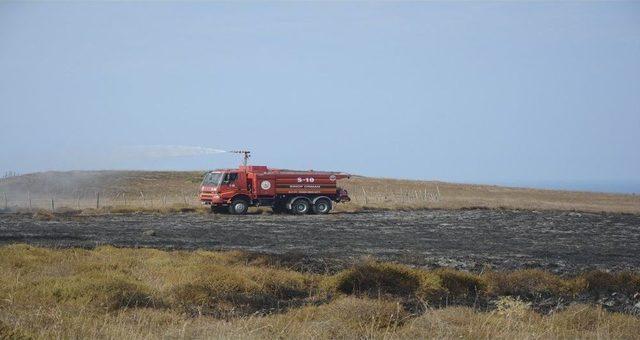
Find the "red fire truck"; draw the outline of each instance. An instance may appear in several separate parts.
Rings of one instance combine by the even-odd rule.
[[[325,214],[330,212],[334,203],[350,201],[347,191],[336,186],[338,180],[351,177],[347,174],[335,172],[305,171],[298,171],[271,169],[264,166],[246,165],[247,154],[245,154],[245,164],[237,169],[224,169],[208,172],[205,176],[202,183],[199,196],[202,203],[211,206],[211,210],[218,213],[245,214],[250,206],[271,206],[274,213],[280,213],[289,212],[295,214]]]

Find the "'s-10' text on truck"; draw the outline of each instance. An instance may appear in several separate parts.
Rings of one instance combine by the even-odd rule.
[[[210,205],[213,212],[227,212],[233,214],[245,214],[250,206],[270,206],[274,213],[280,213],[289,212],[295,214],[325,214],[330,212],[334,203],[350,201],[347,191],[336,186],[339,179],[349,178],[348,174],[335,172],[301,171],[270,169],[265,166],[252,166],[241,166],[237,169],[225,169],[208,172],[205,176],[202,183],[199,196],[202,204]]]

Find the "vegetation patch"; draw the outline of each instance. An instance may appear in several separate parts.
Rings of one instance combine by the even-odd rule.
[[[498,296],[504,295],[526,297],[561,295],[572,295],[580,292],[583,288],[582,280],[570,279],[563,279],[560,277],[544,271],[535,269],[527,269],[510,272],[489,272],[483,275],[484,280],[487,282],[488,292]]]
[[[631,338],[640,333],[640,320],[637,316],[610,312],[598,306],[570,303],[555,306],[548,315],[536,312],[536,299],[542,296],[558,301],[584,295],[589,296],[588,302],[609,291],[633,296],[638,288],[638,274],[590,272],[576,277],[564,278],[546,272],[531,270],[474,274],[451,269],[423,270],[397,264],[366,260],[333,275],[319,275],[287,269],[281,261],[237,251],[227,252],[195,251],[164,251],[153,249],[122,249],[103,245],[93,250],[73,249],[49,249],[22,245],[0,246],[0,338],[124,338],[175,338],[245,337],[290,338],[422,338],[426,337],[465,338],[604,338]],[[422,308],[414,308],[416,302],[424,304]],[[479,309],[471,308],[480,300]]]
[[[69,277],[42,280],[35,285],[34,291],[46,298],[50,298],[55,303],[64,303],[71,302],[75,305],[86,305],[113,310],[122,308],[145,307],[159,305],[147,286],[120,273],[113,271],[102,272],[95,271],[77,274]]]
[[[636,294],[640,294],[640,274],[632,272],[627,272],[611,273],[600,271],[591,271],[581,276],[585,289],[594,294],[604,294],[616,292],[632,295]]]
[[[470,273],[446,268],[442,268],[435,271],[435,272],[440,278],[441,284],[446,291],[448,296],[454,299],[459,299],[464,300],[485,295],[487,288],[487,284],[484,278],[474,274]]]
[[[221,316],[245,315],[257,312],[265,313],[275,309],[285,308],[293,301],[307,297],[309,293],[309,283],[305,276],[295,272],[273,269],[256,270],[252,268],[239,268],[234,266],[228,267],[216,265],[201,267],[184,276],[190,279],[180,281],[170,285],[165,291],[169,304],[191,314],[207,314]]]
[[[325,285],[329,290],[345,294],[362,295],[372,297],[378,297],[387,296],[408,298],[412,297],[427,298],[431,298],[440,295],[444,292],[441,284],[441,280],[439,276],[429,272],[410,268],[406,266],[390,263],[382,263],[371,260],[366,260],[327,279]]]
[[[5,339],[10,340],[24,340],[31,339],[31,337],[26,335],[26,333],[20,329],[14,326],[9,325],[0,320],[0,339],[5,340]]]

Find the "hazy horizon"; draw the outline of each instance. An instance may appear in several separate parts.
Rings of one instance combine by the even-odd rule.
[[[546,180],[532,181],[522,180],[499,182],[463,182],[465,181],[453,182],[460,184],[483,185],[492,185],[508,187],[539,189],[591,192],[602,193],[631,194],[640,194],[640,181],[608,180],[577,181],[562,181]],[[41,173],[44,172],[63,172],[86,171],[199,171],[204,173],[217,168],[203,169],[184,169],[180,170],[172,169],[115,169],[65,170],[48,170],[24,173],[16,173],[17,176]],[[425,181],[440,181],[439,179],[394,177],[393,179]],[[377,177],[360,173],[350,173],[353,175],[371,177]],[[314,169],[317,170],[336,170],[334,169]],[[8,174],[4,173],[0,176]]]
[[[81,3],[1,2],[0,12],[0,173],[108,169],[197,170],[235,166],[241,161],[237,154],[196,153],[207,148],[226,150],[249,149],[254,153],[251,162],[280,168],[337,170],[369,176],[579,190],[590,188],[611,192],[640,193],[640,2],[355,2],[349,3],[103,2]],[[148,153],[135,147],[194,147],[188,155]]]

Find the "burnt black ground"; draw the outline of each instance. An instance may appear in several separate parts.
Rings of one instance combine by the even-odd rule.
[[[57,217],[50,221],[37,220],[30,215],[0,214],[0,244],[23,243],[53,247],[90,247],[107,244],[124,247],[149,247],[165,249],[208,249],[213,250],[236,249],[259,253],[274,254],[278,258],[289,259],[313,266],[326,266],[329,271],[367,255],[380,259],[427,267],[445,266],[476,271],[488,266],[497,269],[539,268],[562,274],[580,272],[591,269],[618,270],[640,270],[640,215],[492,210],[434,210],[407,212],[336,213],[324,216],[298,216],[265,214],[238,216],[188,213],[184,214],[140,214]]]

